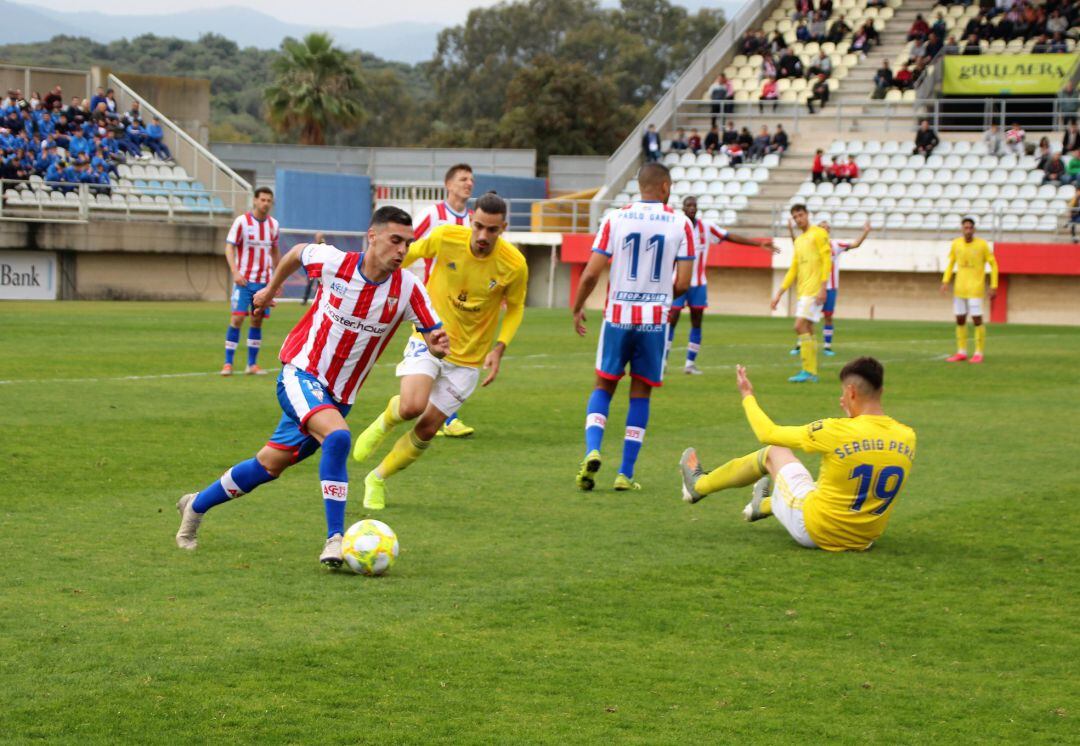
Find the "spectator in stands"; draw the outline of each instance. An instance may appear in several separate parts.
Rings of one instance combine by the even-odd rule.
[[[774,57],[778,55],[781,50],[788,46],[785,36],[780,32],[776,30],[769,45],[769,51]]]
[[[1065,166],[1059,153],[1053,153],[1044,168],[1044,177],[1042,183],[1047,184],[1060,185],[1065,172]]]
[[[1080,150],[1080,127],[1075,120],[1069,123],[1063,136],[1062,145],[1062,152],[1071,153],[1076,150]]]
[[[728,157],[730,165],[738,165],[742,163],[744,158],[744,150],[738,140],[736,140],[729,144],[723,145],[721,149],[722,153]]]
[[[1009,152],[1021,156],[1026,153],[1025,140],[1026,133],[1018,123],[1014,122],[1005,134],[1005,149]]]
[[[103,165],[100,164],[93,168],[94,181],[93,182],[96,186],[91,187],[91,192],[97,194],[111,195],[111,180],[108,172]]]
[[[700,150],[701,152],[703,146],[702,139],[696,129],[691,129],[690,135],[687,141],[689,150],[696,155]]]
[[[1048,34],[1056,35],[1057,34],[1064,34],[1068,31],[1069,25],[1068,19],[1056,8],[1051,10],[1045,24],[1045,29]]]
[[[801,43],[807,43],[812,41],[810,30],[808,24],[804,21],[799,21],[799,22],[795,30],[796,40]]]
[[[860,27],[853,36],[852,41],[848,49],[848,54],[858,54],[864,59],[872,47],[864,27]]]
[[[772,103],[772,109],[776,111],[779,94],[776,78],[771,77],[767,77],[763,82],[759,97],[759,111],[764,113],[764,106],[767,101]]]
[[[921,154],[925,156],[929,156],[940,142],[939,138],[936,133],[930,126],[929,120],[923,119],[915,137],[915,146],[913,154]]]
[[[884,8],[886,5],[886,0],[866,0],[866,8]]]
[[[1080,108],[1080,97],[1078,97],[1074,83],[1070,80],[1065,85],[1059,93],[1057,103],[1058,110],[1061,115],[1063,124],[1068,124],[1077,121],[1077,113]]]
[[[845,21],[842,15],[829,27],[829,30],[826,39],[835,44],[839,43],[852,29]]]
[[[920,12],[916,17],[907,34],[906,41],[922,41],[926,39],[930,32],[930,28]]]
[[[874,76],[875,89],[872,95],[873,99],[883,99],[887,90],[893,86],[894,82],[893,73],[890,66],[889,60],[885,58],[882,63],[882,67],[878,69]]]
[[[1004,150],[1004,141],[997,124],[991,124],[988,130],[983,133],[982,139],[988,154],[994,156],[999,156]]]
[[[907,62],[909,64],[914,64],[927,59],[928,45],[927,41],[921,40],[916,42],[911,49],[909,58]]]
[[[816,184],[820,183],[825,177],[826,169],[823,161],[824,151],[821,149],[817,149],[812,163],[811,174],[812,182]]]
[[[729,145],[737,141],[738,137],[737,129],[736,131],[734,121],[728,120],[722,133],[721,140],[722,145]]]
[[[686,139],[685,130],[682,128],[678,128],[670,143],[670,147],[671,151],[680,153],[686,150],[688,146]]]
[[[126,127],[127,126],[137,122],[141,126],[143,122],[142,114],[138,100],[132,103],[131,109],[123,116],[123,121]]]
[[[725,74],[721,73],[710,87],[708,93],[708,97],[713,102],[711,106],[712,120],[712,124],[716,123],[718,115],[726,116],[729,105],[727,102],[734,98],[734,87]]]
[[[858,176],[858,168],[856,164],[845,155],[840,155],[834,162],[829,171],[829,178],[835,185],[842,182],[853,183]]]
[[[57,85],[46,95],[42,101],[43,108],[49,111],[52,111],[58,102],[62,107],[62,87]]]
[[[771,142],[771,138],[767,126],[762,125],[758,135],[754,139],[751,147],[748,153],[749,160],[754,162],[759,161],[768,153]]]
[[[815,8],[813,0],[796,0],[795,5],[795,9],[792,15],[792,21],[798,21],[810,16],[815,12]]]
[[[108,115],[111,120],[119,117],[119,107],[115,97],[115,91],[111,88],[106,91],[106,97],[105,101]]]
[[[64,110],[64,112],[67,117],[69,122],[75,122],[77,118],[86,114],[81,107],[81,99],[77,96],[73,96],[70,101],[69,105]]]
[[[933,60],[943,48],[943,43],[942,38],[931,32],[926,43],[926,56],[929,60]]]
[[[162,160],[172,160],[171,152],[164,142],[164,132],[160,118],[155,116],[145,132],[145,142],[155,156]]]
[[[649,124],[642,138],[642,149],[645,162],[651,162],[658,161],[661,156],[661,146],[660,137],[657,132],[654,124]],[[141,131],[136,130],[141,136]],[[128,132],[130,138],[130,126]]]
[[[718,152],[720,148],[720,134],[718,126],[714,121],[708,133],[707,133],[703,144],[704,150],[710,154],[714,154]]]
[[[948,34],[949,29],[943,13],[939,11],[936,15],[934,22],[929,28],[929,31],[935,33],[940,38],[944,39]]]
[[[1045,33],[1037,37],[1031,49],[1031,54],[1045,54],[1050,52],[1050,46],[1049,39]]]
[[[831,16],[833,11],[833,0],[819,0],[817,10],[823,14],[827,18]]]
[[[789,147],[789,140],[786,132],[783,128],[783,125],[778,123],[775,132],[772,137],[768,150],[769,153],[774,153],[781,155],[787,151]]]
[[[964,55],[977,55],[981,54],[981,47],[980,40],[977,34],[973,33],[967,36],[968,37],[961,53]]]
[[[832,63],[830,57],[823,50],[819,50],[817,57],[811,61],[809,69],[807,71],[807,78],[815,76],[819,74],[823,74],[827,77],[831,76],[832,70]]]
[[[880,44],[880,35],[876,28],[875,28],[873,20],[866,20],[861,27],[865,33],[868,40],[871,45],[876,45]]]
[[[1051,159],[1052,153],[1048,137],[1042,137],[1039,141],[1035,152],[1036,160],[1036,170],[1045,171],[1046,167]]]
[[[784,48],[781,53],[778,64],[778,78],[784,78],[803,77],[803,66],[799,57],[792,52],[789,48]]]
[[[1065,172],[1062,178],[1062,184],[1071,184],[1075,185],[1080,184],[1080,149],[1071,151],[1068,160],[1065,165]]]
[[[914,77],[909,65],[903,64],[901,68],[895,75],[893,79],[893,83],[895,87],[902,91],[912,88],[914,81]]]
[[[769,78],[776,79],[777,75],[777,67],[770,52],[767,52],[762,55],[762,60],[759,72],[759,80],[764,81]]]
[[[827,37],[827,19],[825,15],[819,11],[815,14],[814,19],[810,24],[810,32],[812,40],[819,42],[824,42]]]
[[[98,105],[106,102],[105,92],[104,87],[97,87],[94,96],[90,99],[89,110],[92,112],[97,110]]]
[[[740,145],[744,153],[749,150],[753,143],[753,136],[748,127],[742,127],[739,132],[736,142]]]
[[[1059,32],[1054,34],[1048,46],[1049,53],[1063,54],[1068,52],[1068,46],[1063,34]]]
[[[830,93],[827,80],[824,75],[819,74],[812,85],[811,90],[811,95],[807,100],[808,109],[811,114],[815,113],[814,106],[814,101],[819,101],[822,108],[827,104]]]

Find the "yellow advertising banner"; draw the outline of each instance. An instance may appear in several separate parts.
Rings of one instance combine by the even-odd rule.
[[[1056,54],[986,55],[951,55],[944,57],[942,91],[946,95],[990,95],[997,96],[1045,94],[1051,96],[1056,95],[1070,75],[1080,55],[1076,53]]]

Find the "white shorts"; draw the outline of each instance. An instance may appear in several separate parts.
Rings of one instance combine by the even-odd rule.
[[[431,355],[424,340],[411,337],[404,351],[403,359],[396,368],[396,375],[400,377],[419,374],[429,376],[435,381],[428,402],[447,416],[455,414],[473,392],[478,384],[480,371],[476,368],[459,366],[437,358]]]
[[[819,322],[822,314],[823,305],[817,302],[816,296],[799,296],[797,303],[795,316],[815,323]]]
[[[810,473],[801,462],[792,462],[781,468],[777,475],[771,499],[772,513],[799,545],[809,548],[817,548],[806,529],[803,511],[803,504],[807,495],[814,490],[816,486]]]
[[[954,314],[957,316],[982,316],[982,298],[964,298],[954,297]]]

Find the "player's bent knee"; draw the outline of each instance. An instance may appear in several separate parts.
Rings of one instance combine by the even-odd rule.
[[[256,455],[256,459],[259,463],[272,477],[276,478],[294,463],[293,455],[291,451],[287,451],[264,446]]]
[[[974,326],[978,326],[982,325],[984,319],[980,316],[972,316],[972,322]]]
[[[766,459],[766,465],[770,474],[775,478],[776,474],[786,465],[795,462],[799,461],[791,449],[780,446],[769,447]]]
[[[417,437],[424,441],[433,439],[441,426],[445,421],[448,415],[439,410],[435,406],[429,405],[420,418],[414,428]]]
[[[351,448],[351,433],[347,428],[335,430],[325,436],[322,446],[324,454],[333,457],[337,456],[344,459],[348,454]]]

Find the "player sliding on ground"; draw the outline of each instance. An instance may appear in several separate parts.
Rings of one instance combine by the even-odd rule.
[[[427,285],[434,307],[445,323],[450,337],[450,351],[443,360],[431,355],[421,335],[413,335],[405,349],[403,361],[396,368],[401,381],[400,394],[391,398],[384,412],[371,423],[357,439],[353,455],[357,461],[365,461],[391,431],[400,423],[420,417],[414,428],[400,437],[379,465],[365,477],[364,507],[375,510],[385,507],[386,491],[385,480],[415,462],[426,450],[444,422],[459,409],[477,387],[481,367],[489,372],[481,385],[486,387],[496,380],[502,357],[522,322],[528,279],[526,260],[514,246],[501,237],[506,227],[507,207],[505,201],[492,192],[479,197],[469,226],[445,225],[435,229],[425,238],[414,242],[406,258],[407,264],[424,257],[436,259]],[[507,306],[500,328],[500,306]]]
[[[683,213],[691,221],[695,245],[690,287],[686,293],[674,299],[668,317],[669,326],[665,354],[665,366],[674,337],[674,331],[683,308],[689,305],[691,322],[684,372],[690,375],[698,375],[704,373],[695,365],[702,344],[702,325],[704,312],[708,305],[707,260],[711,239],[762,248],[774,252],[778,252],[771,239],[753,239],[732,233],[703,218],[698,218],[698,204],[696,196],[687,196],[682,203]]]
[[[836,355],[832,347],[834,335],[834,326],[833,319],[838,296],[839,282],[839,259],[845,252],[854,250],[859,248],[868,236],[872,227],[868,221],[864,226],[863,231],[858,238],[852,242],[830,239],[832,264],[826,288],[826,300],[821,312],[824,317],[823,332],[823,353],[828,356]],[[789,220],[788,225],[790,234],[793,241],[796,237],[794,221]],[[827,232],[832,232],[827,221],[820,221],[819,226]],[[797,341],[790,354],[795,355],[800,354],[800,347]]]
[[[796,542],[805,547],[836,551],[868,549],[885,530],[893,503],[910,473],[917,443],[914,431],[886,415],[882,407],[884,368],[875,358],[860,357],[847,364],[840,373],[841,388],[840,405],[847,417],[821,420],[802,426],[777,426],[758,405],[744,366],[737,366],[737,381],[746,416],[756,436],[767,447],[730,461],[706,474],[693,447],[685,450],[680,461],[684,500],[694,504],[715,491],[754,484],[751,500],[742,511],[746,521],[755,521],[774,515]],[[817,483],[793,452],[792,448],[823,455]]]
[[[372,367],[402,321],[415,323],[432,359],[444,357],[451,346],[418,276],[400,270],[413,236],[411,216],[397,207],[385,207],[375,211],[368,232],[368,248],[364,254],[347,253],[325,244],[297,244],[283,257],[269,284],[253,297],[256,310],[269,307],[287,278],[301,267],[320,282],[314,303],[286,338],[279,356],[283,366],[277,382],[277,394],[283,413],[276,430],[255,457],[239,463],[199,493],[184,495],[177,504],[182,520],[175,542],[183,549],[196,549],[199,524],[208,509],[239,497],[280,476],[282,472],[322,448],[319,472],[327,524],[327,539],[319,560],[327,566],[341,566],[348,479],[346,466],[352,437],[344,419]]]
[[[986,294],[985,281],[985,267],[989,263],[991,271],[991,285],[988,296],[992,301],[996,295],[998,284],[998,266],[993,251],[985,240],[974,236],[975,222],[971,217],[962,220],[962,236],[954,239],[950,248],[947,267],[942,278],[941,292],[946,294],[955,267],[956,273],[954,288],[954,310],[956,321],[957,352],[948,358],[947,362],[961,362],[968,360],[966,316],[971,315],[975,331],[975,352],[968,362],[976,364],[982,363],[985,350],[986,329],[983,323],[983,300]]]
[[[827,298],[827,283],[831,269],[831,246],[828,232],[820,226],[810,225],[807,207],[801,203],[791,207],[791,215],[800,234],[794,241],[794,251],[790,268],[771,304],[773,311],[777,308],[785,291],[796,282],[798,297],[794,329],[797,334],[802,367],[799,373],[789,378],[789,383],[818,382],[818,362],[816,341],[814,337],[814,324],[820,320],[824,304]]]
[[[642,489],[633,479],[635,463],[642,445],[649,416],[651,390],[662,385],[667,334],[666,324],[673,293],[680,296],[688,289],[695,250],[691,222],[668,206],[672,181],[667,167],[655,162],[642,166],[637,175],[642,199],[608,215],[601,223],[590,258],[580,278],[573,308],[575,328],[580,336],[587,334],[584,306],[610,260],[608,295],[595,363],[596,385],[588,401],[585,434],[585,456],[575,481],[581,490],[592,490],[601,464],[601,444],[612,397],[629,364],[631,378],[622,463],[613,486],[618,491]]]

